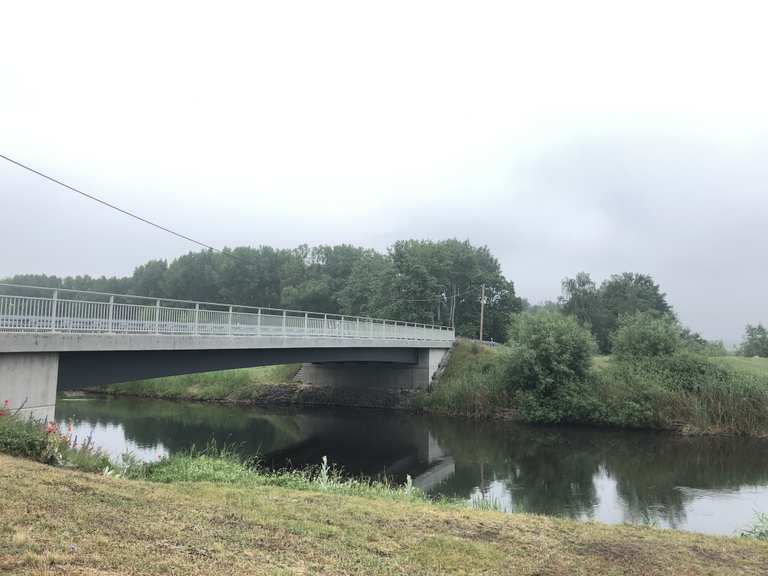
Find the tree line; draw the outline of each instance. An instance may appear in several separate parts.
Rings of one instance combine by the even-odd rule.
[[[484,338],[505,343],[511,316],[523,310],[552,309],[573,317],[591,332],[602,355],[612,353],[612,337],[623,316],[641,313],[678,320],[665,294],[650,275],[627,272],[613,275],[598,284],[584,271],[562,281],[559,301],[532,306],[516,295],[513,282],[503,276],[499,263],[486,246],[478,247],[452,238],[444,241],[404,240],[396,242],[384,252],[345,244],[281,249],[267,246],[226,248],[220,252],[206,250],[189,253],[171,261],[157,259],[138,266],[130,277],[19,275],[3,280],[11,283],[139,295],[153,297],[218,302],[395,319],[403,321],[455,325],[457,335],[476,339],[479,335],[480,291],[484,284],[486,296]],[[745,356],[768,356],[768,331],[760,324],[747,326],[740,352]],[[687,348],[711,355],[726,353],[722,343],[708,341],[682,325],[679,330]]]
[[[484,336],[499,341],[505,340],[509,316],[521,309],[521,300],[516,296],[513,283],[502,274],[499,262],[485,246],[477,247],[468,242],[453,239],[442,241],[405,240],[396,242],[384,253],[345,244],[313,247],[302,245],[288,250],[266,246],[226,248],[220,252],[206,250],[189,253],[171,261],[151,260],[137,267],[130,277],[93,277],[88,276],[59,277],[40,274],[15,276],[4,281],[18,284],[120,293],[152,297],[207,301],[394,319],[412,322],[454,325],[458,336],[477,338],[479,333],[480,299],[481,286],[485,285],[485,313]]]

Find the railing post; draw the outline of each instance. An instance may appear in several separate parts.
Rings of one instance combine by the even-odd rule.
[[[323,321],[324,319],[323,326],[323,332],[322,330],[323,336],[328,336],[328,331],[327,314],[324,314]]]
[[[194,324],[193,331],[193,335],[198,335],[199,311],[199,303],[195,304]]]
[[[308,334],[308,314],[309,313],[305,312],[304,317],[304,333],[306,337]]]
[[[286,337],[286,317],[287,311],[283,309],[282,320],[282,333],[283,337]]]
[[[155,311],[155,334],[159,334],[159,327],[160,307],[160,299],[156,300]]]
[[[110,296],[109,301],[108,325],[108,332],[112,334],[114,330],[113,326],[114,310],[114,296]]]
[[[342,314],[340,324],[340,337],[343,338],[344,336],[344,317]]]
[[[359,317],[356,317],[355,336],[359,338],[361,336],[360,333],[360,328]]]
[[[227,332],[230,337],[232,334],[232,322],[233,310],[232,306],[229,306],[228,313],[228,328]]]
[[[51,332],[56,332],[57,314],[58,291],[54,289],[53,296],[51,312]]]
[[[369,329],[370,337],[373,338],[374,332],[374,321],[371,317],[369,320]]]
[[[262,316],[262,312],[260,308],[258,308],[257,313],[257,335],[261,335]]]

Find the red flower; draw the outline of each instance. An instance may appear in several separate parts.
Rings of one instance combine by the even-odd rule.
[[[56,424],[53,422],[48,422],[47,424],[46,431],[48,434],[55,433],[57,428],[56,429]]]
[[[0,410],[0,417],[4,416],[7,414],[4,411]]]

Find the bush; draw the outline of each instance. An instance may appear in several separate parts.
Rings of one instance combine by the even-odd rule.
[[[620,318],[618,327],[611,337],[612,341],[614,356],[619,359],[625,359],[669,356],[681,348],[682,342],[679,326],[671,316],[661,316],[647,312],[639,312],[633,314],[625,315]]]
[[[585,421],[620,426],[672,429],[682,429],[689,432],[724,433],[753,435],[765,435],[768,430],[768,377],[730,369],[706,357],[683,350],[672,355],[629,359],[613,362],[596,372],[594,379],[595,410],[589,412]]]
[[[50,463],[55,459],[56,447],[45,427],[35,421],[24,419],[16,413],[11,413],[7,400],[0,411],[0,452],[14,456],[29,458],[46,463]]]
[[[512,322],[509,333],[511,351],[507,357],[505,376],[507,386],[514,398],[522,415],[531,421],[555,422],[567,419],[577,419],[586,408],[583,404],[585,387],[596,345],[591,333],[572,317],[549,311],[518,315]]]
[[[110,461],[106,453],[94,448],[89,437],[83,443],[72,437],[71,426],[62,432],[54,422],[43,422],[23,417],[16,412],[10,412],[7,400],[0,411],[0,453],[32,459],[47,464],[68,466],[91,472],[102,471],[110,466]]]

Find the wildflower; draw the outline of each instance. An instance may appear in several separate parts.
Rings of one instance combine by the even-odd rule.
[[[49,434],[55,433],[57,429],[56,426],[55,422],[49,422],[47,423],[46,432]]]
[[[6,410],[7,409],[10,407],[10,402],[7,398],[5,401],[4,399],[3,406]]]
[[[4,416],[7,414],[4,411],[0,410],[0,417]]]

